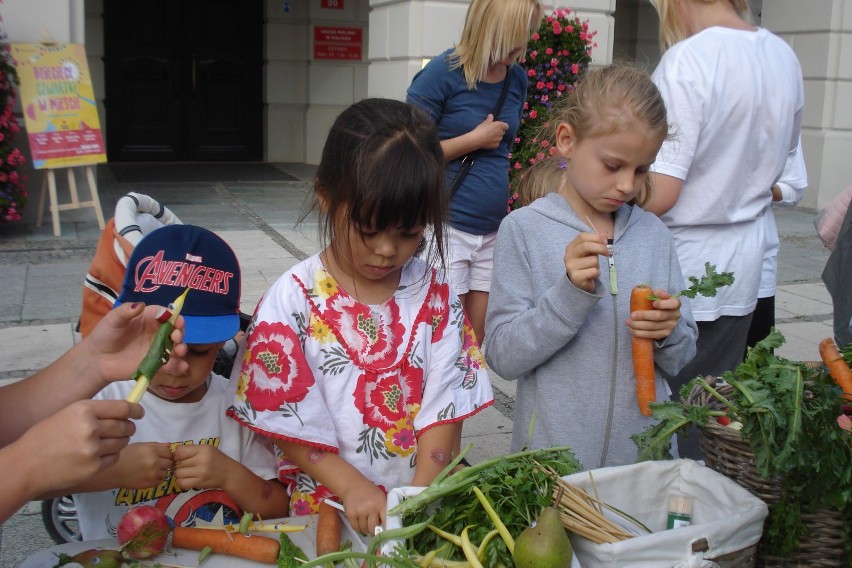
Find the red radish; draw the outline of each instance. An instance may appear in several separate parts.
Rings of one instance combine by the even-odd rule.
[[[145,559],[157,555],[165,548],[172,529],[169,520],[162,511],[151,505],[140,505],[133,508],[123,515],[117,528],[117,538],[125,556],[135,559]]]
[[[730,418],[726,416],[719,416],[715,419],[719,424],[723,426],[727,426],[731,424],[731,422],[732,422]]]

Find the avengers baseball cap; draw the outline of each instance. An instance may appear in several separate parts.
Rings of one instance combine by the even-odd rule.
[[[149,233],[134,248],[128,262],[121,292],[114,307],[130,301],[167,306],[189,288],[181,313],[185,320],[184,342],[188,344],[205,344],[222,342],[234,337],[240,326],[239,311],[241,276],[239,263],[231,247],[215,233],[198,226],[177,224],[160,227]]]

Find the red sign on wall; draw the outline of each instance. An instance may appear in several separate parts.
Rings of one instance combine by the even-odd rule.
[[[321,0],[321,8],[326,9],[344,9],[344,0]]]
[[[363,28],[349,27],[323,26],[314,26],[314,42],[313,59],[361,61],[362,57],[363,43]]]

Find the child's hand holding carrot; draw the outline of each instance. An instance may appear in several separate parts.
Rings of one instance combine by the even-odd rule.
[[[564,258],[567,276],[575,286],[589,293],[594,293],[597,280],[600,276],[599,256],[610,257],[610,252],[607,246],[606,238],[596,233],[580,233],[575,239],[566,246]]]
[[[663,289],[656,289],[653,293],[656,298],[652,303],[653,309],[647,310],[635,310],[631,312],[630,318],[625,322],[634,336],[639,337],[660,340],[667,338],[675,328],[681,316],[681,302],[679,298],[673,296]]]

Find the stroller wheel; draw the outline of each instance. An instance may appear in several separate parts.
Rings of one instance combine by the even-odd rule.
[[[41,504],[41,511],[43,523],[48,533],[57,544],[82,541],[77,512],[76,505],[71,495],[43,500]]]

